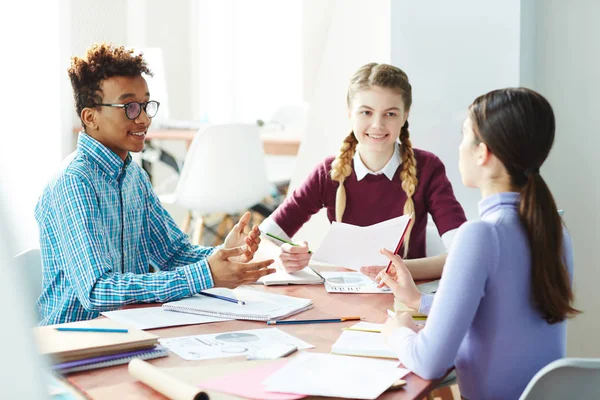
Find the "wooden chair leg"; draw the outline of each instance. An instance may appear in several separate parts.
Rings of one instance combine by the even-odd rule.
[[[192,212],[190,211],[188,211],[185,216],[182,225],[182,231],[187,234],[189,234],[190,225],[192,217]]]
[[[459,387],[457,384],[455,384],[449,387],[455,400],[460,400],[461,398]]]
[[[196,245],[200,245],[201,244],[201,240],[204,228],[204,222],[203,218],[199,215],[197,222],[196,220],[196,225],[193,234],[192,240],[192,244]]]
[[[454,385],[450,386],[447,386],[435,389],[427,395],[427,400],[448,400],[461,399],[459,392],[457,397],[455,397],[454,389],[453,391],[451,386],[456,386],[456,391],[458,392],[458,385]]]
[[[228,233],[227,228],[230,219],[231,219],[230,215],[226,214],[224,214],[221,222],[218,226],[216,230],[216,236],[213,245],[216,246],[222,243],[222,239],[220,239],[225,237],[226,233]]]

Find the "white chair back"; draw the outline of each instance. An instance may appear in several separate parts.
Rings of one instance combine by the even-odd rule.
[[[35,324],[34,317],[34,303],[27,292],[28,286],[25,281],[23,271],[14,267],[13,249],[10,234],[14,231],[7,216],[8,214],[0,198],[0,226],[4,228],[0,230],[0,268],[2,275],[0,282],[0,302],[4,305],[0,311],[0,318],[4,327],[0,331],[0,342],[5,344],[0,362],[0,399],[15,399],[30,400],[49,399],[48,390],[43,370],[46,366],[46,360],[41,358],[37,352],[32,329]]]
[[[435,224],[430,217],[428,223],[426,226],[426,257],[430,257],[440,255],[448,252],[438,232],[437,228]]]
[[[305,127],[306,123],[309,106],[307,102],[302,104],[292,104],[283,106],[277,109],[273,114],[270,119],[269,123],[275,123],[280,124],[285,127],[286,126]]]
[[[572,398],[583,399],[600,399],[600,358],[591,359],[581,358],[563,358],[555,361],[542,368],[530,381],[519,400],[559,400]]]
[[[25,281],[27,294],[30,299],[32,299],[31,302],[35,304],[42,291],[42,280],[43,274],[40,248],[32,248],[19,253],[14,258],[14,267],[18,269]]]
[[[175,191],[174,203],[204,215],[215,213],[237,214],[260,202],[268,193],[270,188],[264,161],[264,153],[257,126],[248,124],[234,124],[230,125],[215,125],[207,127],[196,135],[187,154],[181,175]]]

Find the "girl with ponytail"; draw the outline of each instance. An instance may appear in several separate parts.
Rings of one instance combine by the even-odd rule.
[[[573,253],[571,241],[558,213],[554,199],[539,170],[551,150],[555,133],[555,121],[552,108],[543,96],[526,88],[511,88],[493,91],[476,99],[469,109],[469,115],[463,126],[463,139],[459,149],[459,167],[464,185],[480,189],[483,198],[478,205],[481,220],[466,222],[458,231],[447,259],[442,278],[425,327],[417,330],[411,317],[406,313],[390,318],[384,326],[384,336],[407,368],[427,379],[440,377],[454,364],[461,394],[466,399],[518,398],[532,377],[545,365],[566,355],[566,319],[580,313],[572,304]],[[416,308],[428,296],[419,294],[404,263],[398,256],[387,253],[393,264],[394,279],[382,272],[378,277],[395,292],[396,299]]]
[[[463,209],[457,201],[441,160],[431,153],[413,148],[410,138],[408,118],[412,100],[412,90],[406,74],[398,68],[390,65],[371,63],[360,68],[351,78],[347,94],[348,113],[352,128],[335,157],[329,157],[316,166],[308,178],[260,227],[262,232],[268,232],[289,240],[312,215],[325,206],[329,220],[364,226],[375,224],[401,215],[415,213],[399,254],[403,257],[416,279],[439,278],[447,255],[425,258],[425,236],[428,214],[432,217],[447,247],[456,230],[466,219]],[[294,272],[307,266],[311,256],[308,252],[308,243],[298,246],[282,245],[280,258],[286,271]],[[364,266],[362,271],[374,279],[384,266]]]

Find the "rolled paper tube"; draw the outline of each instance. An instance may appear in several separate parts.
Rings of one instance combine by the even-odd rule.
[[[129,373],[143,383],[167,397],[174,400],[208,400],[209,396],[198,388],[188,384],[173,377],[150,364],[142,360],[135,359],[129,362],[128,369]]]

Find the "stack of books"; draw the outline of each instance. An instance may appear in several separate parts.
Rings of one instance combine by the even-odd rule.
[[[53,365],[53,370],[62,374],[124,364],[135,358],[145,360],[167,356],[167,350],[158,344],[158,336],[135,328],[123,325],[108,319],[97,319],[93,320],[39,327],[34,328],[34,333],[38,347],[40,353],[49,357]]]

